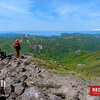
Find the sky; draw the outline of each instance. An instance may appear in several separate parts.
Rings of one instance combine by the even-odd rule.
[[[0,31],[20,31],[37,30],[41,30],[58,31],[100,31],[100,0],[0,0]]]

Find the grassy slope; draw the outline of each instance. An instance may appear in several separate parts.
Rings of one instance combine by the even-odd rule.
[[[100,51],[93,52],[91,53],[92,52],[82,51],[81,49],[80,54],[76,54],[76,52],[72,52],[66,55],[62,58],[62,60],[54,62],[52,58],[53,63],[52,61],[51,63],[50,61],[46,59],[45,61],[38,58],[30,58],[29,61],[34,61],[39,64],[39,65],[48,69],[49,69],[53,70],[51,71],[58,74],[63,74],[72,75],[76,77],[83,78],[91,80],[97,79],[95,80],[100,80],[99,76],[100,78]]]
[[[64,63],[63,68],[74,71],[81,74],[89,76],[90,75],[98,77],[100,77],[100,51],[98,51],[91,53],[87,53],[81,56],[81,55],[78,57],[76,57],[71,61],[67,64],[68,63]],[[70,58],[69,59],[70,61]],[[64,60],[65,62],[65,59]]]

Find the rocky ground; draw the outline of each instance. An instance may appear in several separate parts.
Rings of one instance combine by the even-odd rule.
[[[20,58],[16,58],[14,55],[10,55],[6,58],[2,60],[0,60],[0,80],[4,80],[6,83],[6,87],[2,89],[1,87],[0,90],[0,100],[100,100],[100,97],[94,97],[90,96],[90,85],[95,85],[100,84],[96,82],[78,79],[75,78],[71,76],[57,75],[50,72],[43,68],[39,67],[36,63],[32,62],[28,62],[27,59],[33,56],[32,54],[23,54]]]

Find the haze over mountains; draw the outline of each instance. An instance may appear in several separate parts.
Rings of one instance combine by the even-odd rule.
[[[15,36],[23,34],[33,35],[42,36],[60,36],[62,32],[63,33],[67,33],[70,34],[76,33],[89,34],[100,34],[100,31],[49,31],[43,30],[45,31],[41,30],[39,31],[0,31],[0,37],[6,37],[11,36]]]

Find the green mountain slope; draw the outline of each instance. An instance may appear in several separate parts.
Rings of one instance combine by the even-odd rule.
[[[44,67],[51,70],[52,68],[52,72],[56,73],[57,74],[66,74],[74,76],[80,78],[84,78],[90,80],[96,80],[100,81],[100,51],[91,52],[80,50],[77,51],[69,53],[62,57],[61,58],[60,60],[51,58],[47,59],[40,57],[40,59],[38,58],[30,58],[29,61],[33,61],[39,64],[39,66]]]
[[[80,54],[76,54],[76,52],[72,53],[70,53],[64,57],[64,58],[61,63],[62,63],[64,68],[68,70],[71,70],[81,73],[90,75],[89,74],[91,75],[98,76],[100,77],[100,51],[92,52],[93,53],[89,52],[81,51],[81,53]]]
[[[7,51],[8,53],[14,51],[13,47],[13,43],[14,43],[16,39],[19,39],[20,43],[21,43],[22,49],[21,53],[28,52],[35,53],[36,55],[49,54],[49,56],[59,57],[64,54],[75,51],[80,49],[81,50],[93,51],[100,50],[100,35],[82,34],[67,34],[67,36],[65,35],[66,36],[52,37],[43,37],[27,35],[22,35],[13,37],[3,38],[4,43],[0,45],[0,49],[1,47],[2,49]]]
[[[65,34],[65,33],[60,36],[56,37],[43,37],[39,36],[25,35],[21,35],[13,37],[1,38],[0,39],[0,48],[4,51],[8,53],[13,52],[15,52],[13,46],[14,43],[17,38],[20,42],[21,46],[21,53],[28,53],[26,52],[34,53],[36,57],[45,61],[50,64],[52,65],[50,66],[54,66],[57,68],[62,68],[66,70],[71,71],[82,74],[83,75],[100,77],[100,73],[99,75],[100,69],[100,51],[97,50],[100,50],[100,35],[98,34],[78,34],[80,33],[72,34]],[[59,70],[55,69],[57,70],[56,72]]]

